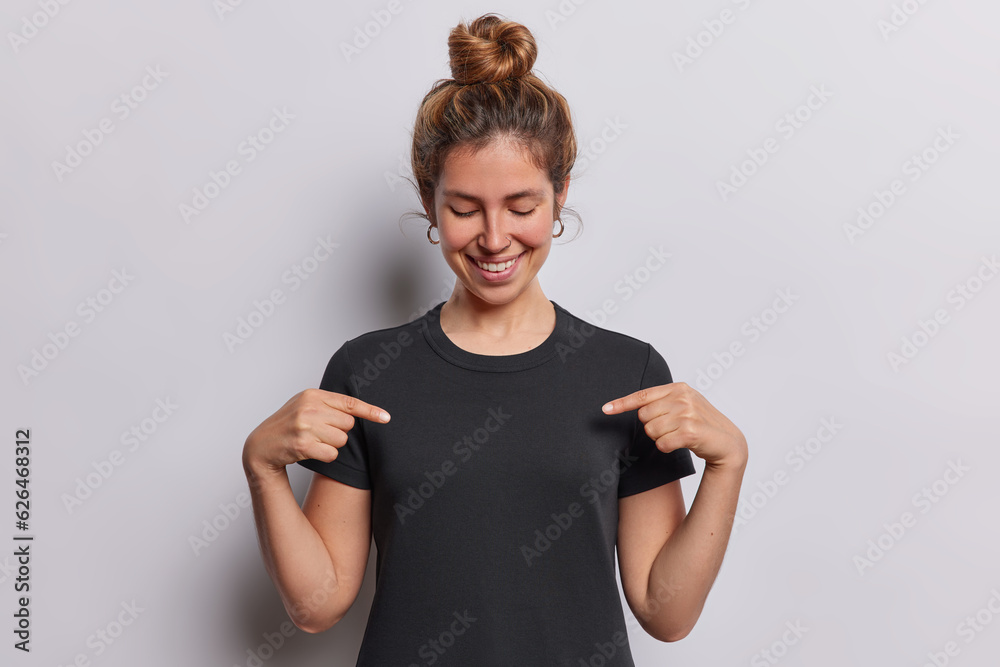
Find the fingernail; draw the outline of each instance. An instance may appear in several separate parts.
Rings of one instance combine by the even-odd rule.
[[[612,403],[609,402],[602,406],[602,411],[607,412],[609,412],[613,407]]]

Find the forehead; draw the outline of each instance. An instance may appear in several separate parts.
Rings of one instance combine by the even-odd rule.
[[[508,140],[497,140],[476,151],[461,147],[454,149],[445,160],[438,186],[438,193],[460,192],[484,198],[503,198],[514,192],[534,191],[542,193],[553,191],[546,172],[535,165],[531,155],[523,146]]]

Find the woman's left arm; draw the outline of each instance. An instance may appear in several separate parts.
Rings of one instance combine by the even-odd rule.
[[[747,442],[741,431],[698,392],[685,383],[678,382],[646,388],[612,401],[607,415],[635,409],[648,435],[664,453],[685,447],[706,462],[701,484],[686,516],[679,480],[619,500],[618,557],[624,594],[631,609],[642,627],[652,636],[662,641],[676,641],[686,636],[695,625],[722,563],[735,517],[743,475],[748,459]]]

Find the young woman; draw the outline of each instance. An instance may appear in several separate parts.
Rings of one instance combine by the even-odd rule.
[[[673,382],[665,359],[645,341],[588,324],[545,296],[536,276],[563,226],[560,220],[577,151],[567,101],[531,73],[537,46],[526,27],[489,14],[450,32],[451,79],[437,82],[422,102],[414,128],[411,163],[428,224],[427,234],[458,278],[451,297],[411,323],[359,335],[334,352],[319,387],[298,393],[250,434],[243,451],[263,560],[294,623],[308,632],[324,631],[345,616],[361,587],[373,534],[377,548],[376,590],[357,665],[633,665],[615,574],[616,549],[625,599],[643,628],[661,641],[679,640],[692,630],[720,567],[729,537],[748,454],[746,440],[738,428],[687,384]],[[292,494],[285,467],[295,462],[315,471],[301,509]],[[694,472],[692,452],[706,463],[697,495],[686,514],[679,479]]]

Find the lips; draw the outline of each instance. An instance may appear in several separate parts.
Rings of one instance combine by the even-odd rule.
[[[471,263],[480,274],[488,281],[500,281],[504,280],[513,274],[517,269],[524,254],[523,252],[512,259],[509,259],[505,262],[480,262],[480,261],[468,256]]]

